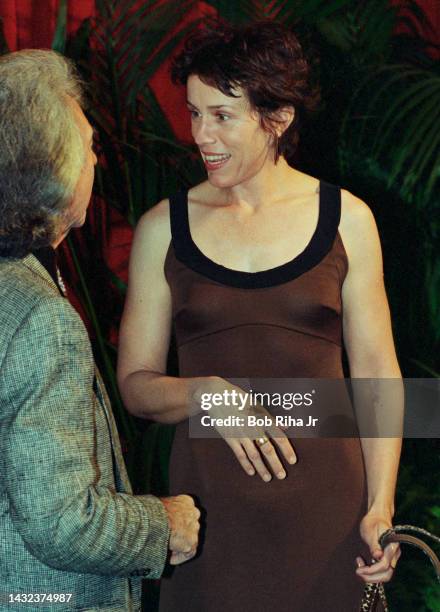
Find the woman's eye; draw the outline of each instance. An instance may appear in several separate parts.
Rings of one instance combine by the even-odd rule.
[[[218,115],[217,113],[217,118],[221,121],[226,121],[230,118],[229,115],[221,113],[219,113]]]
[[[192,119],[194,119],[198,117],[199,117],[199,115],[198,111],[192,110],[189,109],[190,115]]]

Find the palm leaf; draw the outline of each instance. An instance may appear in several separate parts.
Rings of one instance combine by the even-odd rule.
[[[5,37],[4,30],[4,23],[2,18],[0,16],[0,55],[2,55],[9,52],[9,48]]]
[[[275,19],[292,25],[301,19],[310,23],[314,23],[338,11],[353,2],[353,0],[275,0],[269,3],[260,0],[243,0],[239,2],[230,2],[230,0],[209,0],[207,3],[218,11],[220,17],[228,22],[236,24],[243,24],[260,19]]]
[[[127,284],[120,279],[112,270],[109,270],[109,277],[113,285],[117,288],[121,295],[125,295],[127,291]],[[114,349],[113,344],[109,346]]]
[[[429,36],[436,35],[433,25],[427,16],[421,4],[413,0],[401,0],[397,5],[399,12],[401,22],[405,24],[409,28],[413,27],[412,32],[414,36],[419,36],[424,32]]]
[[[376,54],[384,52],[386,46],[389,42],[392,33],[396,25],[397,17],[397,9],[382,0],[376,0],[372,2],[371,1],[359,4],[362,10],[359,10],[360,21],[359,36],[359,44],[364,49],[369,49]]]
[[[182,40],[189,30],[193,28],[195,24],[191,24],[184,28],[158,50],[151,59],[143,65],[136,78],[133,76],[129,82],[130,90],[127,99],[127,104],[129,105],[133,103],[139,93],[142,92],[146,85],[157,69],[171,54],[176,47],[178,43]]]
[[[425,80],[418,80],[401,93],[402,94],[388,106],[377,128],[377,134],[373,144],[373,154],[378,155],[382,152],[386,144],[387,139],[396,127],[404,120],[407,115],[411,116],[413,109],[417,109],[425,100],[430,98],[430,92],[426,86],[427,84]]]
[[[351,149],[368,147],[373,158],[383,160],[389,167],[388,187],[402,175],[402,187],[404,195],[410,197],[410,192],[416,184],[422,185],[427,199],[432,194],[438,174],[436,150],[438,145],[439,133],[437,127],[440,111],[440,76],[433,70],[420,69],[405,65],[389,65],[374,76],[366,79],[355,95],[342,127],[342,137]],[[366,92],[375,89],[376,93],[368,99]],[[355,129],[354,124],[361,122],[360,129]],[[353,116],[354,109],[358,116]],[[379,81],[380,87],[375,86]]]
[[[355,44],[356,38],[356,28],[350,15],[346,15],[344,19],[339,16],[332,15],[324,19],[320,19],[316,25],[318,31],[330,45],[334,46],[343,51],[347,52],[351,50]]]
[[[59,4],[55,31],[52,43],[52,49],[61,53],[65,52],[67,32],[67,18],[68,0],[60,0]]]
[[[433,153],[439,150],[438,147],[440,140],[440,133],[431,122],[434,120],[438,126],[438,121],[440,117],[440,110],[438,105],[439,99],[435,100],[430,100],[422,107],[426,114],[423,120],[416,118],[412,121],[402,143],[400,154],[396,157],[393,168],[391,172],[390,180],[394,180],[401,172],[405,166],[407,176],[404,184],[412,187],[423,175],[425,169],[432,161],[435,169],[435,163],[432,157]]]
[[[294,0],[290,2],[285,2],[278,12],[277,17],[280,20],[289,22],[302,20],[309,24],[315,24],[353,3],[353,0]]]
[[[217,10],[219,17],[232,24],[242,24],[246,23],[250,20],[255,18],[255,5],[253,0],[243,0],[239,2],[232,2],[229,0],[208,0],[207,4],[208,4]]]
[[[412,118],[407,115],[408,123],[404,132],[401,132],[401,137],[398,146],[399,150],[394,156],[390,173],[390,182],[394,181],[399,174],[404,170],[407,175],[413,184],[423,180],[423,175],[422,171],[428,165],[433,162],[432,153],[436,150],[431,144],[438,142],[439,134],[438,130],[434,122],[438,120],[440,100],[438,94],[437,97],[425,99],[424,103],[419,108]]]
[[[129,96],[128,104],[132,104],[137,96],[133,89],[142,89],[143,85],[157,69],[177,44],[179,39],[179,35],[167,41],[167,34],[176,29],[185,12],[193,5],[193,0],[186,0],[181,4],[150,2],[134,10],[136,2],[132,0],[121,3],[124,10],[118,15],[117,28],[114,24],[114,14],[107,15],[105,19],[98,20],[95,30],[95,35],[98,46],[98,50],[108,63],[107,73],[118,83],[118,89],[123,97]]]
[[[426,373],[430,376],[434,378],[440,378],[440,373],[436,371],[428,365],[423,363],[420,361],[416,359],[412,358],[411,361],[419,367],[422,371]],[[437,517],[437,511],[439,511],[440,513],[440,508],[437,508],[437,510],[435,515],[438,519],[439,517]]]
[[[389,43],[391,35],[396,26],[397,20],[397,10],[385,0],[375,0],[367,3],[350,3],[343,12],[334,11],[329,14],[323,11],[317,22],[317,27],[330,43],[336,45],[344,51],[350,51],[355,54],[356,63],[369,64],[371,59],[387,55],[390,51]]]

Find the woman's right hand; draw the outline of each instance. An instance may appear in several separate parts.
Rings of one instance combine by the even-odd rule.
[[[272,474],[279,479],[285,479],[286,473],[272,440],[278,449],[279,453],[287,460],[289,464],[294,464],[297,460],[294,450],[289,440],[281,430],[275,435],[270,438],[263,430],[261,438],[265,438],[268,440],[260,445],[254,439],[248,438],[225,438],[226,443],[230,446],[240,464],[248,475],[252,475],[256,472],[265,482],[269,482],[272,478]]]
[[[263,426],[248,426],[248,416],[264,417],[273,420],[269,412],[261,405],[254,406],[247,402],[245,406],[233,413],[231,411],[231,406],[211,406],[210,411],[210,416],[217,420],[221,420],[233,414],[242,418],[245,424],[241,427],[237,425],[232,426],[215,425],[216,429],[231,449],[245,472],[250,475],[258,474],[264,482],[269,482],[273,475],[280,480],[286,478],[286,471],[281,461],[282,457],[290,464],[295,464],[297,459],[294,449],[284,431],[275,425]],[[215,389],[223,394],[225,390],[243,395],[244,391],[240,388],[222,379],[218,379],[214,384]]]

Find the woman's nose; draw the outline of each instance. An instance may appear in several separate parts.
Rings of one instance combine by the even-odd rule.
[[[194,141],[199,147],[205,144],[212,144],[215,140],[214,132],[211,125],[209,121],[203,117],[196,121],[192,125],[192,133]]]

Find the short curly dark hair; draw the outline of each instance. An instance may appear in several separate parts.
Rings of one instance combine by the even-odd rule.
[[[319,89],[311,84],[310,68],[297,37],[286,27],[274,21],[258,21],[246,26],[231,26],[220,24],[192,32],[187,38],[183,49],[173,61],[171,72],[173,82],[177,84],[186,84],[189,76],[196,75],[205,83],[215,87],[228,96],[235,97],[238,86],[246,93],[252,108],[258,112],[262,127],[274,133],[274,123],[280,120],[277,113],[285,107],[293,107],[295,111],[294,120],[277,142],[275,154],[275,162],[281,154],[288,160],[292,158],[297,148],[299,137],[299,128],[304,112],[316,110],[319,100]]]

